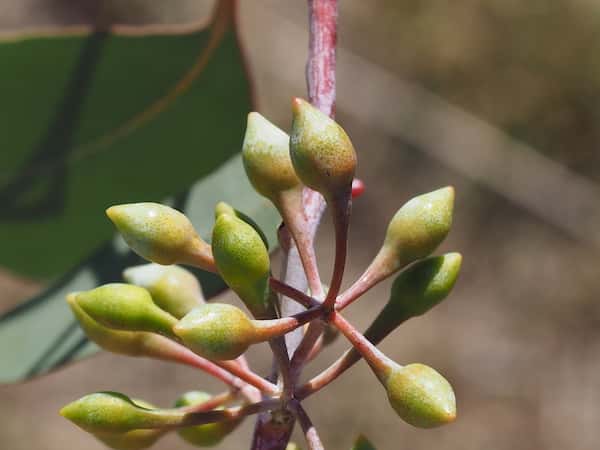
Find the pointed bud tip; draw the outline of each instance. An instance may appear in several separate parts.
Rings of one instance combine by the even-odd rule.
[[[225,202],[221,201],[221,202],[217,203],[215,207],[215,219],[217,219],[222,215],[230,215],[235,216],[235,209],[230,205]]]
[[[294,113],[298,113],[303,106],[303,105],[307,103],[306,101],[299,97],[293,97],[292,100],[292,110]]]
[[[113,223],[117,221],[119,217],[122,212],[122,205],[113,205],[105,210],[105,212],[107,216]]]

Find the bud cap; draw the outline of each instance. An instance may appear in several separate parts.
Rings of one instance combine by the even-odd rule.
[[[290,155],[295,170],[302,182],[311,188],[319,192],[329,199],[344,194],[350,194],[351,187],[354,176],[357,160],[354,148],[347,134],[336,122],[304,100],[295,97],[292,103],[293,115],[292,130],[290,138]]]
[[[200,240],[192,224],[184,214],[170,207],[156,203],[146,202],[113,206],[107,209],[106,213],[132,250],[147,260],[161,264],[168,265],[180,262],[187,262],[193,254],[201,253],[200,247],[204,248],[207,244]]]
[[[116,329],[132,331],[145,331],[154,332],[171,336],[171,328],[176,322],[175,318],[155,305],[147,290],[138,286],[120,283],[110,283],[88,291],[77,293],[73,299],[79,307],[94,320],[107,327]]]
[[[254,341],[255,335],[255,329],[250,319],[238,308],[229,304],[209,303],[194,309],[178,322],[174,329],[175,334],[183,341],[185,345],[200,356],[213,360],[229,360],[234,359],[243,354]]]
[[[61,409],[60,414],[88,432],[95,433],[123,433],[138,429],[156,428],[171,425],[172,418],[161,414],[160,410],[153,410],[144,408],[137,405],[128,397],[122,394],[114,392],[100,392],[85,396],[78,400],[67,405]]]
[[[230,288],[234,290],[255,317],[263,318],[272,316],[274,306],[271,301],[270,291],[268,285],[268,281],[270,274],[270,263],[268,251],[263,241],[254,228],[242,220],[229,214],[220,214],[217,219],[213,230],[212,243],[215,262],[219,273]]]
[[[289,136],[258,113],[252,111],[248,116],[247,127],[242,150],[243,162],[248,178],[258,193],[273,200],[283,191],[299,187],[301,183],[292,166],[289,149]]]
[[[393,217],[388,227],[382,250],[390,260],[389,265],[392,271],[404,266],[416,260],[427,256],[434,251],[447,235],[451,227],[454,198],[454,189],[450,186],[435,191],[415,197],[402,206]]]
[[[385,385],[391,406],[404,421],[416,427],[423,428],[431,428],[440,426],[454,421],[456,417],[456,401],[452,387],[445,378],[432,368],[418,363],[405,366],[399,366],[391,370]]]

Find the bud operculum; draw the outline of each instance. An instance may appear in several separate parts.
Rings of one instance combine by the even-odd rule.
[[[328,201],[336,197],[350,194],[356,166],[356,154],[353,146],[347,134],[336,122],[302,99],[295,98],[292,103],[293,114],[292,131],[290,138],[290,149],[291,161],[298,176],[304,184],[324,195]]]
[[[243,354],[250,345],[255,342],[255,331],[252,322],[239,308],[226,304],[211,303],[195,308],[177,323],[174,329],[175,334],[180,338],[187,347],[202,357],[213,360],[232,360]]]
[[[156,203],[147,202],[143,203],[126,204],[109,207],[106,212],[131,249],[147,260],[165,265],[180,263],[192,264],[207,270],[213,270],[213,263],[210,246],[199,237],[190,221],[184,214],[170,207]]]
[[[404,421],[416,427],[425,428],[431,428],[441,426],[454,421],[456,417],[456,403],[454,391],[446,379],[432,368],[422,364],[411,364],[404,366],[398,366],[392,369],[386,381],[385,386],[391,406]]]
[[[269,245],[268,239],[258,224],[250,217],[244,213],[234,208],[230,205],[224,202],[219,202],[215,207],[215,220],[219,218],[220,215],[227,214],[237,218],[243,221],[252,227],[258,234],[261,238],[268,251]]]
[[[100,392],[85,396],[78,400],[67,405],[61,409],[60,414],[74,423],[81,428],[91,433],[124,433],[140,429],[146,429],[163,428],[175,425],[182,421],[183,414],[167,410],[154,410],[141,407],[137,405],[129,398],[122,394],[114,392]]]
[[[120,330],[135,331],[147,331],[172,336],[172,328],[177,321],[173,316],[156,306],[147,290],[138,286],[119,283],[112,283],[87,291],[75,294],[73,300],[80,308],[94,320],[107,327]]]
[[[219,273],[230,288],[234,290],[255,317],[262,318],[269,318],[274,316],[273,296],[268,285],[268,281],[270,274],[270,263],[268,251],[259,234],[249,225],[242,220],[229,214],[220,214],[217,219],[213,231],[212,243],[215,261]]]
[[[278,203],[281,193],[290,190],[296,190],[302,185],[296,174],[290,158],[289,143],[289,138],[287,134],[256,112],[251,112],[248,116],[247,128],[243,144],[242,153],[245,170],[250,181],[258,193],[270,199],[275,203]]]

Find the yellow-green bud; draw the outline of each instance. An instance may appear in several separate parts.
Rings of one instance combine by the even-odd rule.
[[[128,244],[137,254],[150,261],[165,265],[180,263],[194,264],[204,268],[209,268],[212,263],[210,252],[210,246],[199,237],[189,219],[179,211],[161,204],[147,202],[113,206],[107,209],[106,213]]]
[[[151,447],[158,439],[164,435],[166,431],[163,429],[140,429],[122,433],[98,433],[94,434],[95,437],[109,447],[118,450],[141,450]],[[143,408],[150,409],[154,409],[154,406],[142,400],[134,399],[132,401],[137,405]]]
[[[93,434],[104,433],[124,433],[140,429],[151,429],[171,426],[181,422],[183,414],[165,410],[152,410],[137,405],[129,398],[122,394],[114,392],[100,392],[85,396],[78,400],[67,405],[61,409],[60,414],[81,428]]]
[[[145,331],[159,333],[168,336],[172,336],[172,327],[178,322],[175,318],[155,305],[147,290],[138,286],[119,283],[112,283],[87,291],[74,294],[73,300],[80,308],[94,320],[107,327],[120,330],[135,331]]]
[[[349,195],[357,161],[355,150],[347,134],[336,122],[302,99],[296,98],[292,101],[293,117],[292,130],[290,138],[290,154],[295,171],[304,184],[321,193],[329,200],[340,195]]]
[[[272,297],[268,284],[270,273],[270,263],[268,251],[263,241],[254,228],[242,220],[229,214],[220,214],[217,219],[213,230],[212,241],[215,262],[219,273],[230,288],[231,287],[242,300],[254,316],[260,318],[273,317],[274,306],[272,302]]]
[[[301,450],[301,447],[297,444],[295,442],[291,442],[287,444],[286,449],[287,450]]]
[[[353,445],[352,450],[376,450],[376,449],[372,443],[363,435],[359,435],[356,439]]]
[[[289,138],[287,134],[256,112],[251,112],[248,116],[247,127],[242,150],[243,161],[247,176],[258,193],[276,202],[281,192],[299,187],[301,183],[295,172],[290,158],[289,143]]]
[[[175,317],[180,319],[192,309],[204,303],[204,299],[198,279],[190,271],[178,266],[163,266],[156,264],[148,264],[127,268],[123,273],[123,278],[129,283],[145,288],[150,293],[155,304]]]
[[[266,236],[259,226],[252,218],[240,211],[234,208],[230,205],[224,202],[219,202],[215,207],[215,220],[217,220],[220,215],[227,214],[236,217],[249,225],[258,233],[267,249],[269,248],[268,240]]]
[[[454,200],[454,189],[450,186],[435,191],[415,197],[402,206],[393,217],[388,227],[381,254],[385,254],[388,269],[392,272],[414,261],[425,257],[432,253],[448,234],[452,223],[452,216]]]
[[[416,427],[425,428],[437,427],[454,421],[456,417],[456,406],[455,395],[451,386],[445,378],[432,368],[422,364],[410,364],[405,366],[398,366],[391,369],[384,383],[391,406],[404,421]]]
[[[194,309],[178,322],[174,329],[175,334],[183,341],[185,345],[200,356],[213,360],[230,360],[236,358],[245,352],[248,347],[256,341],[256,330],[251,320],[239,308],[226,304],[210,303]]]
[[[241,423],[241,420],[233,420],[231,421],[225,421],[206,424],[184,428],[177,432],[185,441],[195,446],[202,447],[211,447],[217,445]],[[175,406],[182,407],[195,406],[210,400],[212,395],[201,391],[192,391],[186,393],[177,400]]]
[[[83,311],[76,301],[75,301],[77,294],[68,294],[67,301],[73,313],[87,337],[97,344],[100,347],[111,352],[131,356],[142,356],[145,339],[147,339],[149,334],[144,332],[135,332],[110,329],[100,324]]]
[[[458,253],[449,253],[441,256],[431,257],[417,262],[399,275],[393,283],[389,301],[365,333],[365,337],[372,342],[377,343],[404,321],[412,317],[422,315],[439,303],[448,295],[454,286],[459,273],[463,257]]]

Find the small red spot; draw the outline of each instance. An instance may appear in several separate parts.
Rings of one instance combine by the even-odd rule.
[[[355,178],[352,183],[352,190],[351,194],[353,199],[357,198],[363,194],[365,189],[365,185],[363,181],[359,179]]]

